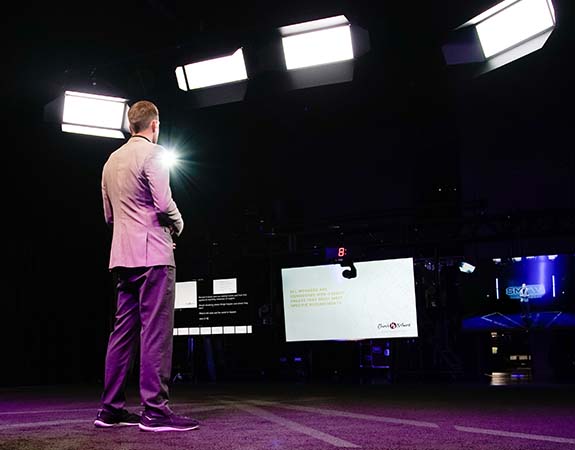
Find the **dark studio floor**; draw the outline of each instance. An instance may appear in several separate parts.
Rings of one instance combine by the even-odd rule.
[[[176,449],[322,449],[345,448],[380,449],[575,449],[575,385],[536,385],[494,386],[435,384],[392,385],[286,384],[175,385],[172,389],[172,408],[177,412],[197,418],[202,424],[199,430],[188,432],[144,433],[134,427],[97,430],[93,425],[99,394],[99,386],[56,386],[0,389],[0,450],[92,449],[121,450]],[[136,412],[139,408],[137,397],[132,389],[128,406]]]

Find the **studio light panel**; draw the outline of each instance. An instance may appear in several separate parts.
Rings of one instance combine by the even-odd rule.
[[[105,137],[124,138],[122,130],[128,110],[126,99],[114,97],[96,95],[70,91],[65,91],[64,106],[62,121],[62,131],[66,132],[93,135]]]
[[[231,55],[190,64],[176,68],[176,76],[178,81],[178,85],[181,90],[191,90],[240,81],[248,79],[242,48],[241,48]]]
[[[353,53],[350,26],[347,25],[288,36],[282,38],[282,41],[287,70],[289,70],[348,60],[353,59]]]
[[[505,1],[473,19],[485,58],[489,58],[511,48],[536,36],[552,28],[555,24],[555,18],[553,6],[550,0],[520,0],[515,2]]]

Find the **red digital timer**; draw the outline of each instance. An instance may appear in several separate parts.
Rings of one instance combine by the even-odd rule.
[[[345,258],[349,257],[349,249],[345,247],[329,247],[325,249],[325,255],[327,260],[330,261],[340,261],[344,259]]]

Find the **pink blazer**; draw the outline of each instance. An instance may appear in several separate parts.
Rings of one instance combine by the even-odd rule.
[[[148,142],[145,138],[134,136],[120,148],[111,154],[103,169],[102,178],[102,193],[105,219],[108,225],[113,226],[113,235],[110,255],[109,268],[120,267],[147,267],[161,265],[175,266],[172,236],[172,231],[179,236],[183,229],[183,219],[173,199],[169,184],[169,169],[162,163],[161,154],[166,151],[163,147]]]

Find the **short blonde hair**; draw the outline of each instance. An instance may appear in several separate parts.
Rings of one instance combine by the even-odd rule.
[[[152,121],[159,118],[159,112],[157,107],[151,102],[143,100],[144,101],[139,101],[130,107],[128,114],[128,119],[133,132],[137,133],[148,128]]]

